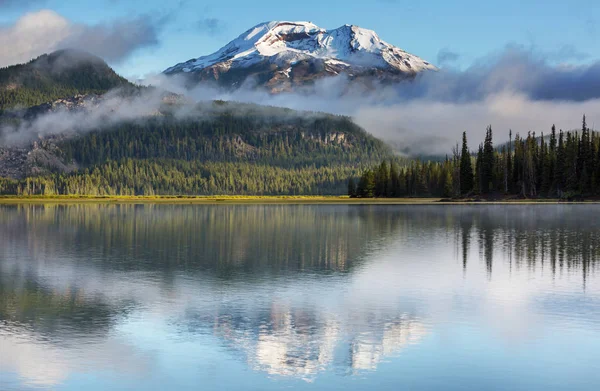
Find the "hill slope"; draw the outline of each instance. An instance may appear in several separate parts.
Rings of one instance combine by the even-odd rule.
[[[115,73],[102,59],[84,52],[73,50],[64,50],[43,55],[26,64],[14,65],[0,70],[0,110],[16,107],[29,107],[69,96],[92,93],[101,94],[118,87],[131,86],[128,81]]]
[[[29,63],[3,70],[4,84],[18,82],[10,101],[12,106],[41,101],[53,95],[60,98],[19,110],[7,110],[0,114],[0,178],[0,194],[170,194],[344,194],[349,176],[357,177],[362,169],[392,155],[390,148],[345,117],[246,104],[219,102],[192,103],[183,97],[152,88],[121,88],[130,85],[99,59],[74,52],[63,52],[43,56]],[[103,93],[114,87],[119,87],[118,93]],[[79,95],[65,96],[74,91]]]
[[[17,148],[0,148],[0,175],[14,178],[0,183],[0,194],[114,194],[119,195],[146,194],[345,194],[348,177],[357,177],[363,168],[391,156],[391,151],[383,142],[371,136],[347,118],[324,115],[309,115],[288,110],[228,104],[226,108],[207,115],[205,106],[200,110],[203,114],[180,119],[168,115],[123,123],[108,129],[101,129],[69,137],[56,136],[36,141],[25,147]]]
[[[193,81],[215,81],[223,87],[239,87],[250,78],[258,85],[277,92],[312,83],[319,78],[344,74],[351,78],[375,78],[381,80],[400,80],[412,77],[421,72],[437,69],[431,63],[385,42],[373,31],[356,26],[346,25],[333,30],[325,30],[309,22],[283,22],[275,21],[260,24],[250,29],[213,54],[190,60],[167,69],[164,73],[170,75],[183,73],[189,75]]]

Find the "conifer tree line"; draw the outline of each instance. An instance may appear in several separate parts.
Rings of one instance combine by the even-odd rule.
[[[358,167],[347,166],[287,168],[244,162],[213,162],[187,161],[167,159],[146,160],[136,159],[127,159],[119,161],[111,161],[102,165],[76,172],[55,174],[15,179],[0,178],[0,195],[13,195],[24,196],[41,195],[45,196],[68,195],[123,196],[141,195],[145,196],[166,195],[172,196],[185,195],[338,195],[343,193],[348,177],[359,174]]]
[[[0,178],[0,195],[44,196],[65,195],[295,195],[340,195],[345,193],[348,178],[358,176],[365,165],[372,165],[393,155],[390,148],[345,117],[319,116],[304,118],[290,116],[270,118],[260,112],[250,115],[235,115],[225,112],[197,120],[181,120],[167,117],[124,123],[105,129],[89,132],[77,137],[56,140],[56,154],[63,162],[76,162],[79,167],[71,172],[61,172],[52,167],[36,166],[37,172],[27,171],[24,178]]]
[[[393,160],[383,162],[377,167],[365,170],[360,178],[350,178],[348,185],[348,194],[352,197],[454,197],[459,198],[480,196],[485,197],[559,198],[566,199],[600,196],[600,134],[589,129],[584,115],[580,131],[557,131],[553,125],[549,135],[530,132],[525,136],[509,134],[509,142],[494,148],[492,126],[487,127],[484,143],[480,144],[475,154],[470,151],[467,141],[467,133],[463,133],[462,148],[454,147],[452,156],[441,162],[425,162],[415,161],[402,165]]]

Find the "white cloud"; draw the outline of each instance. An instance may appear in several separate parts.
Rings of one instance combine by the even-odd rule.
[[[140,48],[158,44],[157,32],[162,22],[157,22],[149,17],[141,16],[129,19],[121,19],[108,24],[88,25],[73,22],[51,10],[41,10],[35,12],[27,13],[11,25],[0,26],[0,67],[26,62],[42,54],[51,52],[58,49],[71,48],[85,50],[101,57],[109,61],[120,61],[126,58],[134,51]]]
[[[600,112],[600,98],[583,102],[569,101],[534,101],[521,94],[501,93],[476,102],[438,102],[426,100],[420,100],[385,106],[364,106],[357,109],[353,117],[357,123],[377,136],[402,146],[409,147],[411,152],[429,154],[433,153],[450,154],[452,145],[459,141],[463,131],[468,132],[470,149],[476,149],[477,145],[483,141],[486,127],[491,124],[494,131],[494,138],[497,143],[508,141],[509,130],[525,136],[529,131],[549,134],[552,125],[556,123],[557,129],[570,130],[579,128],[583,113],[588,113],[589,125],[593,127],[595,118],[592,114]]]
[[[25,62],[48,51],[56,50],[60,43],[74,33],[72,25],[66,19],[54,12],[49,10],[43,10],[38,12],[26,14],[15,23],[14,25],[0,28],[0,66],[7,66],[12,64]]]

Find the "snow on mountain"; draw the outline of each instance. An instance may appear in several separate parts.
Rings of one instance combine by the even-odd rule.
[[[250,29],[213,54],[178,64],[164,71],[165,74],[188,73],[197,75],[198,80],[213,79],[217,80],[224,79],[233,85],[250,75],[260,75],[265,84],[279,84],[289,82],[284,79],[292,79],[297,82],[328,75],[335,75],[343,72],[351,76],[355,76],[366,73],[391,74],[401,77],[409,77],[426,70],[437,70],[435,66],[420,58],[381,40],[374,31],[350,25],[346,25],[333,30],[326,30],[308,22],[274,21],[260,24]],[[309,68],[297,66],[301,64],[313,64]],[[235,76],[225,76],[232,70]],[[243,70],[249,70],[245,75]]]

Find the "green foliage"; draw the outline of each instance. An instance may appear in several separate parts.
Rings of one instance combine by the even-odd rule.
[[[64,165],[80,167],[78,171],[65,174],[52,167],[40,167],[38,176],[18,180],[0,179],[0,194],[115,194],[130,195],[175,194],[190,195],[225,194],[344,194],[348,177],[358,177],[361,168],[391,157],[391,150],[384,143],[369,135],[346,117],[295,112],[291,110],[220,102],[214,102],[210,108],[199,107],[199,114],[183,120],[174,118],[168,108],[156,118],[125,123],[108,129],[100,129],[57,142],[57,151],[52,152]],[[118,87],[123,94],[135,93],[139,89],[120,77],[99,58],[82,52],[68,50],[41,56],[29,63],[0,69],[0,112],[17,107],[29,107],[78,94],[103,93]],[[4,123],[16,120],[12,115],[1,118]]]
[[[40,56],[26,64],[14,65],[0,70],[0,111],[18,106],[29,107],[66,97],[81,94],[95,93],[100,94],[117,87],[132,87],[129,82],[118,75],[101,59],[86,53],[72,50],[68,50]]]
[[[79,163],[87,167],[101,164],[108,160],[120,160],[125,158],[146,159],[175,159],[187,161],[220,162],[254,162],[287,168],[294,167],[337,165],[356,165],[367,163],[373,159],[379,160],[390,153],[389,149],[380,141],[370,136],[346,117],[323,116],[311,119],[295,118],[264,119],[260,117],[240,116],[224,113],[210,117],[203,117],[197,120],[178,120],[167,118],[158,118],[139,123],[124,123],[110,130],[99,130],[61,144],[60,148],[67,156],[71,156]]]
[[[273,166],[238,162],[206,162],[163,159],[151,160],[125,159],[121,161],[113,161],[79,172],[68,174],[55,174],[47,176],[28,178],[21,181],[0,179],[0,194],[29,195],[205,195],[336,195],[343,194],[348,177],[357,175],[358,169],[351,166],[286,168]]]
[[[398,172],[388,169],[385,162],[379,165],[374,176],[371,169],[365,170],[360,183],[367,183],[372,176],[374,191],[372,195],[365,191],[357,191],[360,197],[419,197],[434,196],[439,197],[466,196],[470,194],[479,194],[485,196],[503,195],[536,198],[545,197],[571,199],[600,196],[600,137],[588,128],[584,118],[581,132],[559,132],[558,142],[554,125],[548,143],[543,136],[538,138],[534,133],[529,133],[525,139],[517,134],[513,144],[512,131],[509,136],[510,142],[499,151],[493,147],[491,126],[487,129],[485,141],[479,148],[476,159],[475,184],[473,176],[471,161],[472,157],[468,150],[466,134],[463,134],[463,145],[461,154],[453,159],[442,162],[423,162],[417,161],[404,164]],[[406,184],[389,193],[382,192],[387,183]]]
[[[352,198],[355,198],[357,195],[357,191],[353,176],[352,178],[351,176],[348,182],[348,196]]]
[[[482,151],[481,170],[481,194],[488,194],[492,189],[491,187],[494,180],[494,174],[495,154],[492,139],[492,129],[490,125],[486,131],[485,139]]]
[[[473,191],[474,186],[474,182],[471,158],[467,143],[467,139],[466,132],[463,132],[463,136],[461,153],[460,168],[460,191],[461,195],[466,195]]]
[[[0,181],[0,194],[45,195],[207,195],[222,194],[267,195],[338,195],[346,193],[348,177],[358,177],[362,166],[373,164],[392,155],[390,149],[382,142],[369,135],[347,118],[325,115],[306,117],[276,116],[272,118],[257,114],[234,115],[230,111],[183,121],[168,117],[125,123],[107,130],[99,130],[61,141],[57,145],[63,157],[80,165],[80,170],[71,174],[55,173],[16,181],[10,180]]]
[[[366,170],[361,177],[357,189],[357,196],[363,198],[371,198],[375,196],[376,186],[376,181],[374,172],[371,170]]]
[[[357,188],[357,196],[364,198],[409,197],[417,197],[440,196],[451,193],[447,196],[452,196],[452,173],[453,163],[447,160],[443,162],[425,162],[394,159],[388,164],[384,162],[378,166],[376,170],[367,169],[363,172]]]

